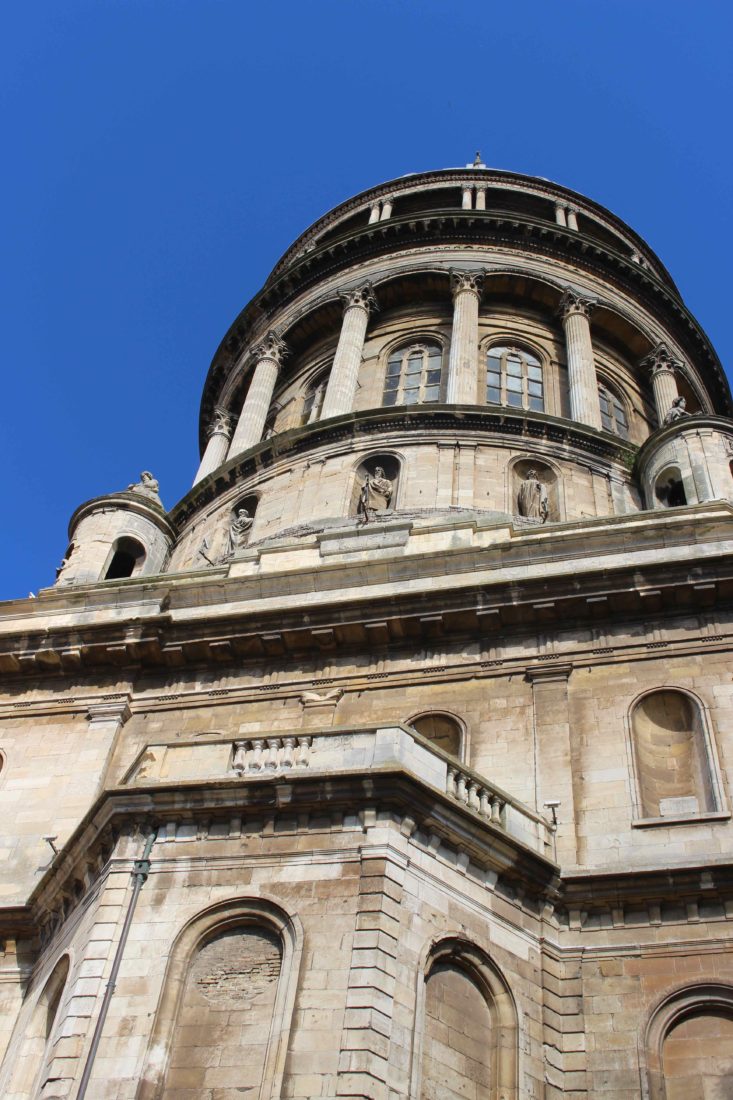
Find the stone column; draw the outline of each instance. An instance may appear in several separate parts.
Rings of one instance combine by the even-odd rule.
[[[578,231],[577,211],[572,208],[567,208],[567,225],[571,230]]]
[[[195,485],[216,469],[225,461],[231,436],[231,417],[225,409],[217,408],[214,413],[214,417],[210,427],[208,443],[193,483]]]
[[[378,307],[370,282],[360,287],[349,291],[340,296],[345,305],[341,331],[328,382],[320,420],[352,412],[370,310]]]
[[[286,344],[272,331],[251,351],[257,362],[228,454],[229,460],[260,442],[273,394],[281,361],[287,351]]]
[[[560,204],[556,204],[555,209],[555,216],[557,224],[563,227],[567,227],[566,208]]]
[[[380,220],[380,204],[377,202],[371,207],[369,219],[369,224],[372,224]]]
[[[471,186],[467,186],[462,188],[462,209],[472,209],[472,204],[473,190]]]
[[[487,189],[484,187],[476,187],[476,199],[475,208],[478,210],[486,210],[486,193]]]
[[[565,332],[571,414],[572,419],[597,429],[601,428],[600,407],[590,328],[590,314],[596,304],[594,300],[568,288],[560,304],[560,311]]]
[[[386,220],[390,218],[392,213],[393,207],[393,200],[387,199],[383,201],[381,215],[380,220]]]
[[[680,365],[672,356],[667,346],[660,342],[641,362],[640,366],[648,370],[651,376],[658,421],[660,426],[664,425],[664,420],[674,401],[679,395],[675,377],[675,369]]]
[[[450,271],[454,305],[454,312],[448,369],[447,404],[476,404],[478,385],[478,309],[484,271]]]

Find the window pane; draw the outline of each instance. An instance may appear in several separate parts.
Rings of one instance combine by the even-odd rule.
[[[396,405],[397,393],[398,392],[395,391],[391,392],[385,392],[383,399],[383,404],[386,406]]]
[[[507,404],[513,407],[522,407],[522,397],[521,393],[507,392]]]
[[[501,370],[501,361],[500,357],[492,352],[488,358],[488,369],[493,371],[500,372]]]
[[[501,394],[498,388],[491,387],[487,387],[487,401],[490,403],[501,404]]]
[[[401,359],[391,359],[388,364],[387,371],[387,376],[392,376],[399,375],[401,368]]]
[[[529,378],[533,380],[542,381],[542,371],[540,367],[532,365],[528,367],[527,373]]]
[[[424,392],[424,400],[427,402],[433,402],[439,400],[439,386],[427,386]]]
[[[533,369],[539,369],[539,361],[532,355],[528,353],[525,353],[525,359],[528,365]]]
[[[419,398],[419,390],[405,390],[403,397],[403,404],[410,404],[417,403]]]
[[[604,412],[602,408],[601,413],[602,427],[608,431],[612,431],[613,427],[611,419],[607,412]]]
[[[543,391],[542,384],[537,382],[529,381],[527,387],[529,395],[541,396]]]
[[[544,411],[544,403],[542,397],[530,397],[529,402],[529,409],[537,411]]]
[[[426,380],[427,384],[432,385],[439,384],[441,377],[441,370],[429,370],[426,375]]]
[[[408,362],[406,370],[408,374],[412,374],[422,372],[423,364],[422,356],[411,356]]]
[[[506,379],[506,387],[508,391],[517,392],[521,393],[522,389],[522,379],[508,376]]]
[[[514,376],[521,376],[522,372],[522,365],[520,361],[508,357],[506,366],[508,374]]]
[[[385,385],[385,391],[397,390],[399,383],[399,376],[387,379]]]

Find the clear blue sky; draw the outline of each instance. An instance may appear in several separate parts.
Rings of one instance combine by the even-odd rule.
[[[733,7],[728,0],[315,0],[266,4],[234,0],[9,0],[0,25],[2,271],[0,344],[3,364],[2,438],[5,494],[0,552],[0,598],[15,598],[50,583],[66,545],[67,519],[80,501],[128,485],[144,467],[155,472],[168,508],[187,491],[197,464],[197,417],[201,387],[211,358],[226,329],[294,237],[324,211],[361,189],[408,172],[462,165],[480,148],[488,165],[547,177],[587,194],[624,218],[656,248],[729,369],[733,350],[731,330],[731,46]]]

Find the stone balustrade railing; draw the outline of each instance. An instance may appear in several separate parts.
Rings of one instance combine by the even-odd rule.
[[[360,773],[399,768],[434,790],[454,801],[487,823],[502,830],[545,856],[552,852],[552,828],[544,818],[450,756],[408,726],[396,726],[286,732],[236,738],[209,736],[148,745],[128,772],[123,784],[135,786],[220,780],[224,777],[249,781],[303,774]]]
[[[238,776],[264,774],[282,769],[305,767],[309,766],[309,753],[312,742],[312,736],[296,736],[291,735],[282,737],[256,738],[233,742],[232,769]]]

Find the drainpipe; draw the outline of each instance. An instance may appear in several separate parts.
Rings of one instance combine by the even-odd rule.
[[[150,854],[156,838],[156,832],[154,829],[146,841],[142,857],[134,861],[132,873],[133,889],[109,978],[84,1069],[76,1099],[83,1100],[86,1094],[94,1063],[120,967],[140,891],[148,876],[150,868]]]

